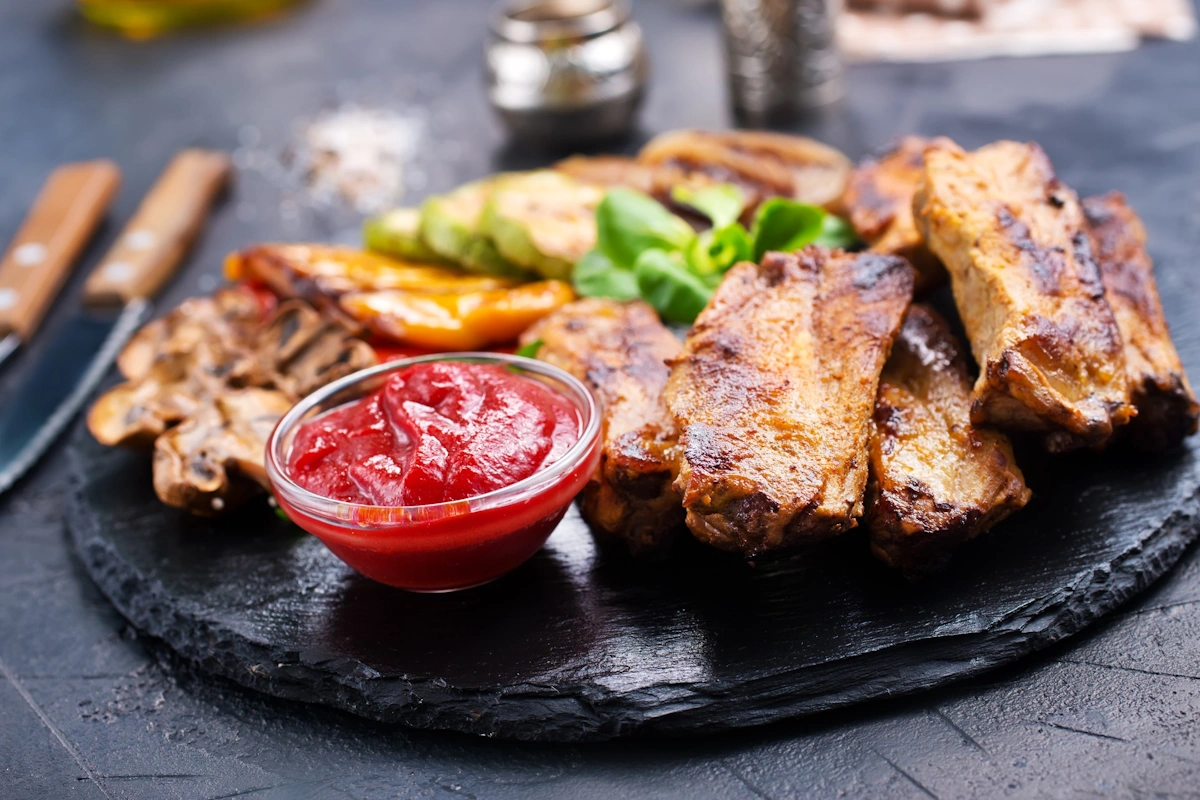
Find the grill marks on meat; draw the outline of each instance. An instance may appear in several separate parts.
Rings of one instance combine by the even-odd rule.
[[[903,259],[866,253],[854,255],[811,246],[795,254],[768,253],[761,265],[745,263],[733,267],[698,320],[675,360],[664,396],[679,428],[682,454],[677,482],[693,535],[708,544],[754,556],[832,537],[857,525],[867,478],[867,443],[879,375],[912,294],[913,270]]]
[[[732,183],[740,186],[746,201],[744,221],[749,223],[757,206],[770,197],[787,197],[816,205],[836,204],[843,192],[853,164],[837,149],[805,137],[758,131],[734,131],[718,132],[683,130],[661,134],[646,144],[636,160],[652,170],[652,194],[669,203],[672,191],[676,186],[701,187],[719,183]]]
[[[972,422],[1008,429],[1044,432],[1048,449],[1059,451],[1102,445],[1133,416],[1121,337],[1092,253],[1082,210],[1075,193],[1058,181],[1044,152],[1036,145],[1001,141],[969,154],[943,138],[932,143],[925,153],[926,171],[914,200],[915,219],[930,249],[943,261],[951,276],[955,299],[982,372],[972,395]]]
[[[916,227],[913,216],[913,198],[924,171],[924,152],[929,140],[916,136],[906,136],[880,156],[863,161],[851,175],[841,202],[851,224],[858,235],[875,252],[900,256],[909,260],[916,270],[916,292],[921,293],[935,287],[946,280],[946,272],[940,261],[929,251]]]
[[[602,299],[585,299],[566,305],[532,326],[521,338],[523,345],[542,340],[536,357],[569,372],[590,387],[600,403],[602,416],[600,468],[579,498],[582,516],[601,537],[622,540],[635,555],[657,555],[665,552],[681,530],[684,512],[673,484],[677,462],[677,434],[673,420],[667,412],[662,395],[669,371],[665,361],[678,353],[682,345],[663,325],[651,307],[639,301],[624,303]]]
[[[913,579],[943,568],[956,548],[991,527],[1025,505],[1030,497],[1007,436],[996,430],[974,426],[970,419],[971,382],[964,354],[945,320],[924,304],[911,306],[881,376],[870,443],[870,478],[867,519],[873,554]]]
[[[1089,227],[1091,247],[1099,267],[1108,303],[1112,309],[1123,341],[1126,367],[1137,415],[1129,427],[1130,439],[1135,446],[1147,450],[1161,450],[1176,446],[1187,436],[1196,433],[1200,410],[1169,332],[1153,272],[1153,264],[1145,249],[1146,235],[1143,223],[1120,192],[1111,192],[1106,195],[1084,199],[1083,207]]]

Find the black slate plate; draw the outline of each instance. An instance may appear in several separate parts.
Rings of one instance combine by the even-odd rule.
[[[81,426],[74,434],[75,491],[68,506],[68,523],[85,567],[128,620],[211,672],[273,695],[327,704],[375,719],[487,735],[549,741],[601,739],[631,734],[701,732],[753,725],[944,684],[1009,661],[1072,634],[1129,598],[1167,570],[1196,535],[1200,505],[1200,457],[1196,447],[1152,461],[1119,452],[1023,461],[1036,497],[1029,507],[960,554],[950,572],[913,588],[870,560],[863,538],[852,535],[795,561],[751,568],[695,546],[667,568],[646,569],[595,549],[585,526],[573,511],[534,560],[492,585],[452,595],[415,595],[374,584],[342,565],[318,542],[260,507],[216,524],[197,520],[160,505],[152,494],[148,458],[96,446]]]

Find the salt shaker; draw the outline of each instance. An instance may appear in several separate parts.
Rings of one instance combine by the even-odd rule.
[[[628,132],[640,106],[649,68],[641,28],[632,20],[629,0],[509,0],[496,6],[490,18],[490,35],[486,50],[486,69],[489,100],[516,137],[557,144],[577,144],[613,138]]]
[[[786,119],[806,110],[839,99],[843,92],[843,68],[836,40],[836,20],[841,11],[841,0],[721,0],[725,44],[731,96],[735,114],[741,123],[763,124]]]

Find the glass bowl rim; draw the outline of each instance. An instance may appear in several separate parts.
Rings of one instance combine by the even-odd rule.
[[[362,530],[387,528],[433,520],[506,505],[551,485],[578,466],[596,444],[599,435],[600,415],[594,395],[581,381],[558,367],[523,356],[488,352],[466,351],[438,353],[394,360],[363,369],[325,385],[300,400],[277,422],[267,440],[265,456],[266,469],[273,491],[281,495],[282,500],[302,513]],[[287,474],[283,440],[288,432],[297,427],[305,415],[330,398],[368,380],[418,364],[439,361],[455,361],[512,366],[565,384],[583,403],[572,403],[580,408],[583,426],[577,441],[554,463],[515,483],[464,499],[431,504],[400,506],[381,506],[340,501],[317,494],[299,485]],[[569,394],[555,387],[546,388],[570,399]],[[368,524],[356,523],[360,516],[370,520]],[[353,402],[365,395],[345,401]]]

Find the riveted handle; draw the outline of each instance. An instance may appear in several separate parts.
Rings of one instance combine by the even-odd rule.
[[[14,332],[21,341],[27,341],[37,329],[84,247],[102,220],[120,184],[120,171],[113,162],[106,160],[61,165],[50,174],[0,264],[0,338]]]
[[[113,247],[89,277],[84,288],[85,303],[94,304],[127,303],[135,299],[152,297],[172,277],[205,220],[213,202],[227,181],[231,164],[224,153],[189,148],[177,155],[147,195]]]

